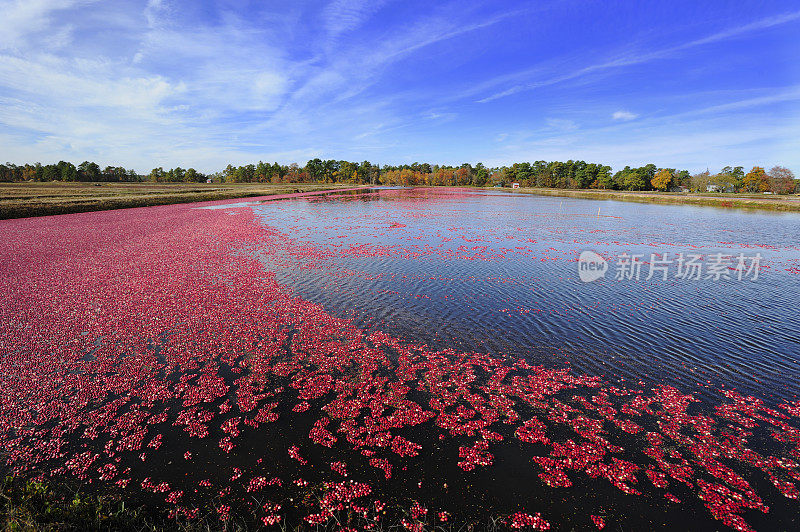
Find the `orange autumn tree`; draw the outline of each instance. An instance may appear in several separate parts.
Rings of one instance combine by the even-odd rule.
[[[744,176],[743,183],[747,191],[752,192],[764,192],[769,190],[769,180],[763,167],[755,166]]]
[[[652,186],[657,190],[666,191],[673,179],[673,174],[667,169],[660,169],[651,180]]]
[[[463,167],[456,170],[455,175],[455,181],[457,186],[462,186],[469,185],[470,181],[469,176],[470,178],[469,170]]]

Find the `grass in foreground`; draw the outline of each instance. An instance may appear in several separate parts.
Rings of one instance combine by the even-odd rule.
[[[186,532],[246,532],[266,529],[260,522],[234,515],[222,522],[213,511],[192,520],[168,518],[165,510],[149,511],[145,506],[127,505],[121,496],[112,494],[104,495],[94,495],[84,490],[82,486],[62,483],[49,483],[7,476],[0,483],[0,532],[84,532],[88,531],[151,532],[171,531]],[[421,530],[427,532],[499,532],[509,529],[506,517],[488,516],[485,520],[459,524],[442,523],[422,525]],[[334,532],[347,525],[334,518],[321,525],[281,522],[268,528],[284,532]],[[405,530],[404,519],[414,520],[406,511],[395,511],[388,521],[373,524],[373,529],[377,532]]]
[[[143,506],[128,505],[120,495],[94,495],[86,491],[80,486],[61,483],[48,483],[6,476],[0,485],[0,531],[5,532],[74,532],[97,531],[143,532],[169,531],[190,532],[245,532],[262,528],[234,517],[224,522],[217,519],[216,514],[209,514],[193,520],[178,520],[169,518],[163,513],[149,511]],[[287,527],[277,526],[278,531]]]
[[[109,498],[88,495],[79,490],[62,487],[55,489],[46,483],[34,481],[23,481],[6,476],[2,484],[0,515],[3,531],[9,531],[124,530],[151,530],[155,528],[139,511],[126,508],[124,502],[114,501]]]
[[[18,218],[161,205],[219,200],[354,187],[356,185],[327,184],[273,184],[253,183],[231,184],[181,183],[129,183],[38,182],[34,183],[0,183],[0,219]]]

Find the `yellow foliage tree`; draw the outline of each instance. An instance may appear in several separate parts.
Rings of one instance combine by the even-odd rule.
[[[656,190],[666,191],[672,181],[673,177],[672,173],[666,169],[660,169],[654,176],[651,180],[651,184]]]
[[[754,166],[745,176],[743,180],[743,183],[746,189],[751,192],[763,192],[769,190],[769,180],[763,167]]]

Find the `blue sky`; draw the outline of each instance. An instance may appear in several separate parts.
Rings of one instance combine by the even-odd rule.
[[[800,176],[800,2],[790,1],[493,1],[340,0],[330,1],[184,1],[0,0],[0,159],[16,163],[96,160],[102,166],[117,163],[144,173],[156,166],[194,168],[208,172],[259,160],[302,163],[315,157],[395,164],[414,161],[453,164],[482,161],[491,166],[521,161],[583,159],[620,168],[626,164],[717,170],[725,165],[786,165]]]

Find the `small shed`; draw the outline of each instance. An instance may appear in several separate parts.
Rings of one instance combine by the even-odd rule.
[[[520,188],[520,184],[516,182],[512,183],[512,189],[516,189]]]

